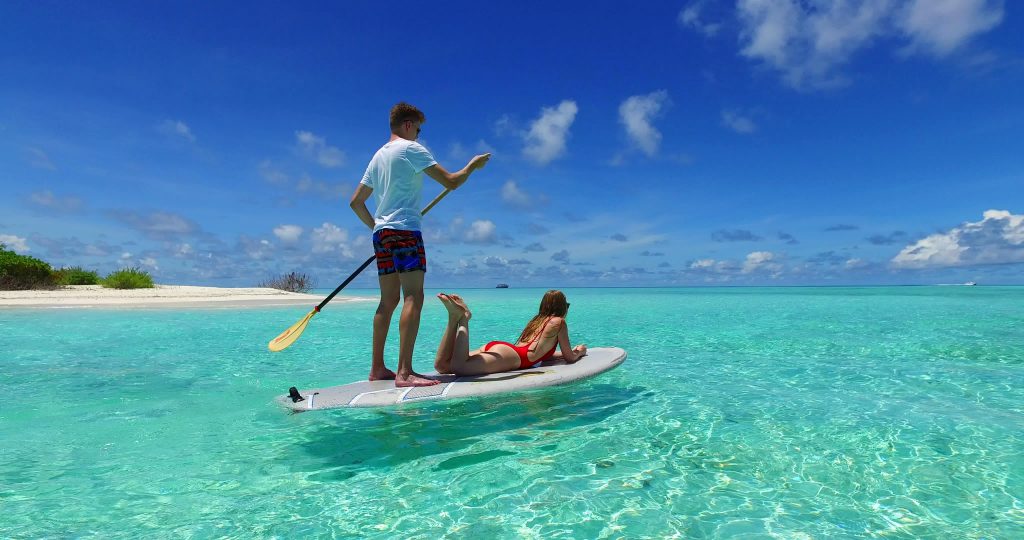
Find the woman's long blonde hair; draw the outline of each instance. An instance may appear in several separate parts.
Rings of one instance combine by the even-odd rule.
[[[539,307],[538,314],[529,321],[517,342],[525,342],[532,339],[536,334],[542,330],[541,326],[548,318],[553,316],[560,317],[565,317],[569,306],[565,296],[560,290],[549,290],[544,294]]]

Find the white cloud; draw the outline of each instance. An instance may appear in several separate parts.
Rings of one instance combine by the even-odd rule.
[[[491,220],[478,220],[471,223],[470,227],[465,236],[466,240],[473,243],[489,243],[495,241],[496,237],[496,226]]]
[[[1001,23],[1003,18],[1003,4],[1001,0],[914,0],[901,15],[898,24],[912,41],[907,51],[922,51],[938,57],[946,56],[976,35],[990,30]]]
[[[829,87],[844,84],[846,79],[837,71],[854,54],[878,41],[901,38],[910,40],[905,52],[923,52],[938,56],[944,56],[963,46],[973,37],[998,25],[1002,19],[1002,3],[997,0],[915,0],[908,5],[888,0],[842,0],[803,2],[796,0],[738,0],[737,8],[740,25],[741,55],[764,63],[780,72],[786,84],[800,89]]]
[[[626,99],[619,107],[619,120],[623,124],[630,139],[636,145],[648,156],[652,156],[657,152],[662,136],[660,132],[653,126],[652,121],[657,118],[670,103],[667,91],[659,90],[649,94],[632,96]]]
[[[199,231],[198,225],[184,217],[173,213],[158,211],[147,214],[142,214],[130,211],[110,211],[109,215],[125,223],[146,235],[155,238],[161,239],[194,233]]]
[[[350,240],[348,231],[340,228],[330,222],[325,222],[322,226],[314,229],[311,234],[312,242],[312,249],[313,253],[337,253],[346,258],[353,257],[352,241]]]
[[[123,252],[118,259],[117,264],[122,268],[127,267],[144,268],[157,273],[160,270],[158,262],[154,257],[143,254],[140,258],[135,258],[134,254],[130,252]]]
[[[735,263],[725,260],[718,260],[708,258],[692,261],[688,268],[702,274],[733,274],[737,269]]]
[[[303,232],[302,226],[284,224],[274,228],[273,232],[276,237],[283,242],[288,243],[293,243],[297,241]]]
[[[495,148],[488,143],[483,139],[481,139],[476,142],[475,148],[476,152],[483,154],[484,153],[489,153],[493,154],[495,152]]]
[[[37,192],[30,194],[30,201],[39,206],[52,210],[64,212],[69,212],[77,210],[82,206],[82,201],[76,197],[58,197],[48,190]]]
[[[166,135],[181,137],[191,142],[195,142],[196,138],[192,133],[188,125],[179,120],[166,120],[159,126],[159,130]]]
[[[47,154],[42,150],[38,148],[27,148],[26,151],[28,156],[29,163],[32,167],[49,170],[56,170],[56,166],[52,162]]]
[[[16,252],[23,253],[30,251],[25,238],[13,235],[5,234],[0,234],[0,244],[4,244],[8,250],[12,250]]]
[[[287,173],[275,167],[271,161],[265,160],[259,164],[259,173],[268,183],[288,189],[298,193],[315,195],[328,200],[335,200],[341,197],[348,190],[345,183],[332,183],[314,179],[306,173],[294,181]]]
[[[307,131],[298,131],[295,133],[300,152],[306,157],[316,162],[320,165],[326,168],[336,168],[342,166],[345,161],[345,156],[343,152],[336,147],[328,145],[325,139]]]
[[[453,160],[460,160],[465,159],[469,157],[469,152],[460,142],[456,141],[450,145],[449,152],[449,157]]]
[[[494,148],[483,139],[479,139],[473,146],[472,150],[467,146],[458,141],[451,143],[449,148],[448,155],[453,161],[459,161],[468,160],[471,156],[471,151],[477,154],[494,153]]]
[[[430,245],[436,244],[451,243],[461,241],[465,237],[464,228],[465,219],[457,216],[450,221],[447,226],[426,226],[422,232],[425,240]]]
[[[529,204],[529,197],[523,192],[519,188],[516,182],[512,180],[508,180],[502,187],[501,195],[503,201],[513,206],[524,207]]]
[[[295,189],[301,193],[311,193],[328,200],[335,200],[340,198],[347,190],[347,186],[342,183],[331,183],[318,180],[312,178],[307,175],[303,175],[295,184]]]
[[[155,212],[149,216],[149,220],[145,225],[146,229],[156,234],[166,233],[171,234],[184,234],[192,232],[196,227],[184,217],[170,213],[160,212]]]
[[[889,2],[885,0],[863,0],[859,2],[836,2],[805,5],[793,0],[740,0],[737,5],[742,29],[741,40],[744,44],[741,55],[765,62],[781,72],[785,81],[795,88],[834,86],[845,81],[833,72],[835,67],[846,62],[849,56],[858,49],[867,45],[882,29],[882,23],[889,10]]]
[[[318,180],[312,178],[307,175],[303,175],[295,184],[295,189],[301,193],[312,193],[329,200],[335,200],[341,197],[346,191],[346,185],[341,183],[331,183]]]
[[[85,247],[83,252],[85,255],[92,256],[106,256],[110,254],[109,246],[103,245],[98,245],[90,244]]]
[[[442,226],[426,227],[423,232],[425,240],[430,244],[466,243],[477,244],[490,244],[498,241],[497,228],[494,222],[487,220],[477,220],[470,223],[466,227],[466,221],[461,217],[455,217],[446,227]]]
[[[500,137],[517,133],[514,120],[507,114],[500,117],[494,124],[494,134]]]
[[[543,107],[539,118],[532,123],[529,131],[524,134],[525,146],[523,152],[524,156],[538,164],[545,165],[564,154],[569,130],[578,111],[578,107],[574,101],[564,100],[555,108]]]
[[[1024,215],[1016,215],[1004,210],[989,210],[983,213],[983,220],[976,222],[967,222],[944,233],[931,235],[903,248],[891,261],[892,265],[898,268],[935,268],[987,264],[1024,263]]]
[[[781,270],[782,266],[777,261],[777,257],[774,253],[765,251],[752,252],[747,255],[742,268],[742,273],[747,274],[757,271],[766,271],[777,275]]]
[[[678,16],[678,19],[681,24],[689,26],[698,21],[699,17],[699,13],[701,6],[701,2],[693,2],[681,10]]]
[[[183,258],[195,253],[191,245],[187,243],[182,243],[177,249],[174,254],[175,257]]]
[[[482,261],[486,266],[494,268],[499,268],[504,267],[508,265],[508,260],[502,257],[494,256],[488,256]]]
[[[721,28],[721,23],[706,23],[701,20],[701,12],[705,3],[704,0],[697,0],[689,4],[680,11],[677,18],[679,24],[684,27],[691,28],[707,37],[712,37],[716,35]]]
[[[244,236],[239,239],[239,248],[245,255],[254,260],[265,260],[273,258],[274,254],[273,247],[269,241],[265,239],[257,240]]]
[[[274,185],[283,186],[289,184],[289,176],[281,170],[274,167],[270,160],[265,160],[259,164],[259,172],[267,182]]]
[[[542,252],[547,250],[543,245],[538,242],[534,242],[522,248],[524,252]]]
[[[852,258],[847,260],[844,265],[846,269],[856,269],[865,267],[869,265],[869,263],[859,258]]]
[[[755,132],[757,128],[756,124],[749,118],[734,110],[722,110],[722,124],[739,134],[749,134]]]

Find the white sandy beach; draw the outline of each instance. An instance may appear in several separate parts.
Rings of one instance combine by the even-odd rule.
[[[231,288],[167,285],[157,285],[151,289],[138,289],[124,290],[104,288],[98,285],[80,285],[53,290],[0,291],[0,309],[25,307],[36,308],[87,308],[91,307],[116,308],[191,307],[244,307],[297,306],[306,305],[312,308],[322,300],[324,296],[288,292],[270,288]],[[356,298],[338,296],[333,299],[332,303],[361,300]]]

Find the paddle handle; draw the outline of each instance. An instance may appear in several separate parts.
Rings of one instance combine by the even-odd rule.
[[[369,258],[329,295],[319,304],[314,308],[317,313],[338,294],[343,289],[374,261],[375,255]],[[451,189],[446,189],[436,197],[422,210],[421,215],[425,215],[446,196],[451,192]]]

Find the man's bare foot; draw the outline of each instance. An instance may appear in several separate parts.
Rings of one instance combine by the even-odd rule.
[[[391,371],[390,369],[384,368],[383,371],[377,371],[371,370],[368,380],[372,381],[379,380],[395,380],[396,376],[395,372]]]
[[[441,381],[424,377],[414,373],[405,376],[399,375],[395,377],[395,387],[409,387],[432,386],[440,383]]]
[[[455,294],[450,294],[452,295],[447,295],[451,302],[455,304],[462,312],[462,318],[467,322],[472,318],[472,314],[465,302],[459,295]]]

